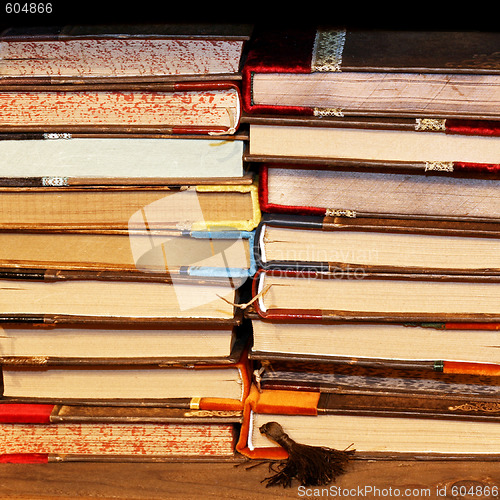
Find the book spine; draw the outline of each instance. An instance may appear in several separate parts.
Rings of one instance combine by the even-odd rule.
[[[21,464],[32,464],[49,463],[49,454],[37,453],[30,454],[28,453],[15,453],[13,454],[4,454],[0,455],[0,463]]]
[[[2,403],[0,406],[0,423],[24,423],[47,424],[51,422],[50,418],[56,406],[52,404],[30,404]]]

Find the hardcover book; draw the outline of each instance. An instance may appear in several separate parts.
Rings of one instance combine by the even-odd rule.
[[[490,275],[431,273],[388,272],[384,273],[370,272],[363,270],[343,270],[339,272],[271,270],[259,269],[253,279],[253,295],[258,297],[254,304],[256,311],[262,318],[270,320],[296,319],[325,322],[331,321],[364,322],[431,322],[484,323],[498,322],[500,318],[500,297],[498,287],[499,275]]]
[[[230,277],[197,277],[182,275],[170,275],[138,272],[134,273],[120,272],[74,271],[53,272],[51,280],[45,272],[32,271],[8,272],[0,281],[0,320],[4,323],[93,325],[126,325],[157,326],[168,324],[194,327],[207,321],[212,325],[234,325],[235,305],[238,301],[239,292]]]
[[[69,85],[0,85],[0,132],[53,132],[120,133],[124,132],[176,134],[234,134],[239,126],[241,110],[240,90],[236,83],[223,81],[217,82],[204,81],[198,82],[154,83],[116,83]]]
[[[259,390],[253,385],[245,405],[244,422],[237,448],[240,453],[255,459],[282,459],[288,456],[285,450],[259,432],[260,426],[273,421],[279,423],[290,438],[299,443],[314,446],[325,446],[339,450],[355,449],[355,457],[388,459],[398,458],[437,459],[441,458],[460,459],[498,459],[500,444],[500,431],[497,399],[493,397],[490,401],[478,400],[472,397],[453,396],[416,397],[412,393],[395,395],[365,394],[324,394],[319,392],[266,390]],[[481,436],[489,436],[486,441]]]
[[[70,26],[23,28],[8,28],[0,35],[0,83],[21,82],[26,83],[39,82],[124,81],[154,81],[170,79],[187,79],[207,77],[239,79],[243,53],[252,31],[251,25],[197,25],[179,24]]]
[[[0,229],[6,230],[27,231],[112,232],[126,234],[133,232],[151,233],[157,231],[185,230],[189,231],[232,230],[252,231],[260,220],[260,210],[256,183],[232,184],[169,185],[67,186],[55,177],[44,187],[15,186],[4,186],[0,188]]]
[[[350,117],[340,118],[279,117],[255,117],[249,116],[249,154],[245,156],[247,160],[271,163],[293,162],[356,168],[370,171],[370,169],[425,172],[442,170],[462,175],[493,175],[499,171],[500,145],[500,122],[490,121],[431,119],[420,118],[414,119]]]
[[[159,234],[136,233],[132,231],[128,234],[71,232],[61,232],[56,234],[48,232],[32,232],[0,231],[0,272],[5,279],[10,274],[19,277],[23,275],[37,276],[48,281],[57,279],[65,274],[91,271],[109,275],[123,273],[146,279],[149,273],[152,277],[178,275],[201,277],[225,277],[241,278],[252,276],[256,271],[253,248],[254,231],[225,230],[221,231],[187,231],[173,230],[163,231]]]
[[[320,322],[299,322],[291,312],[289,320],[269,321],[252,315],[253,343],[250,354],[251,359],[259,360],[266,369],[267,380],[278,379],[284,371],[293,372],[309,373],[311,382],[316,378],[319,385],[327,382],[329,376],[347,371],[348,366],[353,374],[356,367],[364,367],[373,374],[380,370],[397,367],[419,371],[426,374],[439,373],[437,380],[445,381],[442,374],[464,373],[495,376],[500,374],[500,358],[497,353],[499,323],[420,323],[342,322],[327,324]],[[292,376],[288,379],[288,384],[299,384],[299,379]],[[279,369],[280,363],[286,364],[286,369]],[[315,378],[312,373],[323,374],[324,380],[319,374]]]
[[[157,134],[137,134],[133,133],[113,134],[32,133],[0,133],[0,185],[49,185],[52,179],[70,185],[168,184],[205,183],[220,184],[228,182],[241,183],[247,182],[249,177],[243,166],[244,141],[241,134],[216,137],[208,135],[194,135],[172,136]]]
[[[79,365],[151,365],[160,364],[164,366],[174,365],[181,366],[190,364],[209,365],[235,363],[239,360],[249,341],[250,327],[237,312],[232,323],[219,325],[209,319],[197,325],[184,325],[167,322],[163,325],[138,325],[131,322],[120,325],[90,324],[29,324],[22,322],[5,324],[0,330],[0,362],[4,367],[10,365],[64,366]]]
[[[260,368],[254,372],[255,383],[259,389],[305,391],[327,393],[375,394],[384,395],[413,394],[420,397],[437,396],[442,398],[469,397],[477,400],[490,401],[498,396],[500,388],[498,384],[498,372],[500,365],[490,365],[482,363],[449,362],[429,363],[418,363],[390,362],[386,360],[355,360],[343,361],[318,357],[308,359],[306,356],[292,355],[280,357],[271,353],[267,359],[251,354],[260,363]],[[460,365],[479,369],[467,371],[456,370]]]
[[[201,460],[216,461],[237,460],[234,451],[234,445],[238,435],[237,429],[241,421],[241,410],[210,411],[186,408],[174,408],[95,406],[56,405],[50,404],[22,404],[2,403],[0,407],[0,463],[39,463],[73,461],[110,461],[114,462],[165,461],[179,460],[186,461]]]
[[[342,271],[346,270],[392,272],[399,271],[425,273],[432,272],[490,274],[500,273],[500,225],[496,223],[480,223],[456,221],[430,221],[414,219],[394,219],[325,217],[312,215],[265,214],[256,231],[254,252],[257,266],[267,269]]]
[[[265,212],[353,217],[435,219],[462,221],[468,220],[497,222],[500,211],[500,199],[498,195],[499,178],[486,175],[458,175],[452,172],[419,170],[408,172],[395,172],[382,169],[357,169],[312,166],[307,164],[263,164],[260,170],[259,183],[261,209]]]
[[[298,114],[321,116],[344,115],[494,119],[498,118],[499,81],[498,58],[499,33],[489,32],[418,31],[348,30],[337,27],[262,30],[255,33],[243,71],[244,105],[247,113]]]
[[[137,404],[155,406],[171,405],[179,399],[183,401],[197,398],[207,403],[220,401],[221,405],[231,405],[239,410],[249,390],[249,371],[246,346],[240,345],[236,362],[230,357],[213,361],[207,360],[179,360],[152,358],[144,358],[133,361],[116,358],[97,358],[56,360],[41,356],[39,364],[34,356],[19,358],[3,365],[3,398],[10,402],[37,402],[91,404],[133,405]]]

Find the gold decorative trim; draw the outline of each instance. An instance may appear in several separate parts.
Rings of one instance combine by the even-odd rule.
[[[68,178],[66,177],[60,177],[54,176],[56,177],[43,177],[42,180],[42,186],[53,187],[63,187],[68,185]]]
[[[416,119],[415,130],[418,131],[446,131],[446,119],[419,118]]]
[[[321,108],[315,107],[313,111],[314,116],[319,117],[333,116],[342,117],[344,116],[343,111],[339,108]]]
[[[200,407],[201,397],[193,397],[190,401],[190,402],[189,406],[191,410],[199,410]]]
[[[313,50],[311,68],[311,72],[337,72],[341,71],[342,58],[346,35],[346,30],[317,29]]]
[[[453,162],[430,161],[425,162],[425,171],[436,171],[453,172],[454,168]]]
[[[347,209],[337,209],[327,208],[325,212],[325,216],[330,217],[343,217],[356,218],[356,211]]]
[[[493,413],[500,412],[500,402],[471,402],[455,406],[450,406],[448,410],[455,411],[469,411],[486,412]]]
[[[189,412],[189,411],[185,413],[185,417],[196,417],[200,418],[213,417],[242,417],[242,411],[232,410],[201,410],[194,412]]]
[[[71,139],[73,134],[69,133],[44,133],[43,135],[44,139],[50,140],[65,139]]]

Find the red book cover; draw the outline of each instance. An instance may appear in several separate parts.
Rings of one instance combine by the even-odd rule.
[[[390,116],[416,116],[424,114],[435,117],[473,118],[477,119],[498,118],[497,96],[500,89],[498,82],[498,33],[427,32],[423,31],[350,30],[334,27],[315,27],[266,31],[254,34],[243,70],[244,108],[247,113],[297,114],[315,116],[367,115]],[[488,88],[481,97],[477,93],[477,88]]]
[[[303,163],[263,163],[259,168],[259,199],[261,211],[265,213],[308,215],[349,218],[385,218],[490,222],[498,222],[498,182],[499,165],[477,165],[467,164],[455,165],[453,172],[434,171],[428,172],[423,170],[414,172],[394,171],[379,169],[354,168],[350,169]],[[350,186],[349,190],[344,189],[346,185]]]

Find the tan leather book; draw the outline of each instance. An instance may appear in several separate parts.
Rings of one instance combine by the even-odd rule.
[[[63,231],[82,232],[110,232],[127,234],[131,231],[147,234],[164,231],[227,230],[252,231],[260,220],[260,210],[256,183],[227,184],[137,185],[95,186],[89,185],[77,186],[65,185],[64,178],[56,177],[46,186],[2,186],[0,200],[0,228],[6,230],[30,230],[54,232]]]

